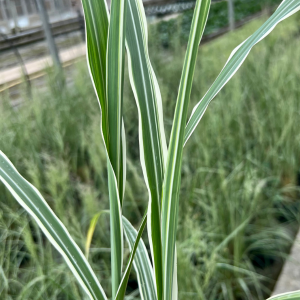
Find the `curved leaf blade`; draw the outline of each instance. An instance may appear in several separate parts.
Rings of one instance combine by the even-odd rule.
[[[176,266],[176,236],[179,200],[179,195],[181,176],[182,155],[183,151],[185,126],[187,117],[187,113],[192,84],[199,44],[203,34],[207,19],[211,1],[209,0],[197,0],[194,13],[189,40],[185,57],[178,95],[170,141],[167,164],[163,188],[162,211],[162,237],[163,259],[163,282],[164,290],[163,299],[168,300],[177,299],[177,287],[172,285],[176,279],[176,275],[174,271]]]
[[[63,257],[80,284],[91,300],[106,300],[107,298],[102,288],[88,262],[82,252],[74,241],[65,227],[53,212],[47,203],[37,189],[22,177],[13,165],[2,151],[0,151],[0,179],[9,190],[22,207],[32,216],[52,244],[60,253]]]
[[[108,167],[108,182],[109,188],[110,210],[110,225],[111,247],[111,260],[112,294],[114,299],[117,292],[119,285],[121,281],[121,277],[123,258],[123,226],[121,216],[122,218],[122,210],[118,192],[118,187],[114,172],[109,160],[109,158],[107,163]]]
[[[128,55],[129,75],[130,81],[138,109],[139,119],[139,132],[140,158],[145,181],[149,194],[148,217],[148,233],[155,274],[158,299],[162,299],[163,286],[162,285],[162,252],[161,239],[160,216],[160,211],[163,180],[167,149],[163,121],[162,103],[161,96],[157,80],[152,67],[148,53],[148,40],[147,23],[142,1],[140,0],[128,0],[127,6],[126,29],[126,46]]]
[[[142,234],[146,225],[147,217],[147,213],[146,213],[142,221],[140,228],[138,232],[134,229],[128,220],[123,216],[123,224],[124,222],[127,224],[124,224],[124,230],[126,234],[126,227],[127,229],[130,225],[134,231],[135,237],[135,239],[132,246],[132,248],[130,244],[131,254],[128,263],[121,282],[116,296],[115,300],[123,300],[125,297],[126,290],[128,281],[130,275],[131,269],[135,255],[138,249],[140,242],[142,242],[141,239]]]
[[[233,50],[227,62],[215,81],[207,92],[197,105],[193,109],[191,116],[187,124],[185,132],[185,144],[197,126],[201,119],[209,104],[213,99],[234,75],[240,67],[250,52],[253,47],[268,35],[275,28],[277,24],[300,10],[300,0],[284,0],[274,13],[257,31],[241,44]]]
[[[296,292],[292,292],[276,295],[269,298],[267,299],[270,300],[300,300],[300,291],[294,291]]]
[[[90,73],[101,111],[101,132],[105,147],[107,160],[108,184],[111,216],[110,218],[111,238],[112,294],[114,298],[121,280],[121,276],[123,257],[123,239],[122,216],[122,200],[124,192],[125,181],[125,133],[123,123],[120,116],[121,106],[121,102],[120,93],[123,85],[122,78],[123,66],[124,62],[123,58],[122,49],[115,48],[118,39],[124,29],[118,30],[120,18],[124,18],[122,10],[118,5],[117,1],[113,1],[112,12],[112,26],[109,26],[109,19],[107,5],[105,0],[82,0],[84,9],[86,26],[87,44],[87,57]],[[108,94],[112,97],[115,88],[118,94],[111,104],[108,98]],[[117,129],[118,136],[112,135],[114,129]],[[116,80],[112,74],[113,70],[117,73]],[[117,115],[113,114],[118,111]]]
[[[108,127],[106,115],[107,110],[106,91],[106,66],[107,44],[109,21],[108,10],[107,5],[105,0],[101,0],[97,1],[93,0],[82,0],[82,2],[84,13],[86,33],[87,55],[88,64],[90,73],[102,112],[102,129],[106,145],[107,143],[107,127]]]
[[[108,213],[109,215],[109,211],[107,210],[103,210],[96,214],[95,214],[90,223],[90,225],[88,229],[85,246],[85,255],[87,259],[88,259],[91,242],[93,237],[94,233],[98,220],[103,213]]]
[[[142,239],[140,239],[141,235],[141,231],[146,224],[146,215],[143,220],[142,224],[138,232],[135,229],[125,217],[123,217],[124,230],[127,241],[131,250],[132,254],[130,259],[132,264],[132,257],[133,259],[133,264],[136,271],[139,287],[141,298],[143,300],[157,300],[154,278],[153,280],[153,272],[151,263],[144,243]]]

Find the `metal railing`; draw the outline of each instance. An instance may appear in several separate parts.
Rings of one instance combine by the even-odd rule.
[[[0,0],[0,28],[2,32],[9,32],[13,29],[24,28],[38,26],[39,24],[38,12],[36,0]],[[64,15],[72,12],[72,0],[45,0],[45,5],[50,17],[54,18],[55,20],[64,19]]]
[[[14,17],[13,15],[16,14],[17,17],[21,17],[33,15],[38,13],[36,2],[35,0],[0,0],[0,21],[5,21]],[[58,12],[70,10],[72,6],[71,0],[45,0],[45,5],[49,13],[53,13]]]
[[[153,15],[161,15],[180,12],[194,8],[195,4],[195,1],[190,1],[192,2],[173,3],[157,5],[150,6],[146,6],[145,9],[145,13],[150,16]]]
[[[145,9],[146,15],[150,16],[155,15],[160,15],[173,14],[185,11],[194,8],[196,1],[197,0],[189,1],[180,1],[176,0],[170,1],[157,0],[153,1],[145,1]],[[232,0],[213,0],[211,4],[215,4],[221,2],[234,1]]]

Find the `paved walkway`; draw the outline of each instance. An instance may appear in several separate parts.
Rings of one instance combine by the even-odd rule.
[[[0,71],[0,92],[8,88],[16,85],[22,82],[24,77],[21,66],[16,66],[18,67],[14,67]],[[52,66],[52,59],[50,56],[48,56],[31,61],[25,63],[25,67],[28,75],[32,79],[39,77],[45,74],[45,68],[51,66]],[[63,66],[67,66],[71,64],[75,61],[85,56],[86,52],[86,47],[84,43],[61,51],[60,51],[59,55]]]
[[[289,257],[286,262],[273,292],[273,295],[300,290],[300,231],[299,231],[296,238]]]

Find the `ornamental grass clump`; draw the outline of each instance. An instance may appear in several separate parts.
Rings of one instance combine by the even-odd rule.
[[[111,287],[112,299],[124,299],[129,276],[133,265],[137,274],[141,298],[147,300],[178,300],[176,250],[176,236],[178,216],[182,159],[184,146],[200,121],[209,104],[237,71],[248,55],[253,46],[269,34],[277,24],[293,14],[300,9],[300,0],[284,0],[271,17],[252,35],[233,51],[221,72],[210,88],[193,110],[187,123],[188,109],[198,49],[205,27],[211,2],[210,0],[198,0],[196,4],[179,87],[171,134],[168,143],[165,136],[161,95],[158,83],[149,58],[147,24],[142,0],[112,0],[110,15],[105,0],[83,0],[86,25],[88,62],[90,73],[101,110],[101,131],[107,163],[108,184],[110,208],[111,275]],[[0,178],[15,198],[31,215],[54,246],[62,255],[76,278],[91,300],[104,300],[108,298],[88,261],[63,224],[53,212],[38,190],[21,176],[6,156],[0,150]],[[139,119],[139,143],[141,165],[149,196],[148,206],[137,232],[123,215],[124,197],[126,178],[126,151],[123,102],[125,52],[127,52],[129,76],[132,89],[136,101]],[[123,271],[124,234],[129,245],[131,253],[125,269]],[[87,255],[90,242],[99,214],[92,220],[87,239],[86,251]],[[141,238],[143,231],[147,227],[151,254],[150,258],[144,243]],[[300,297],[300,292],[281,296],[277,299],[296,299]]]

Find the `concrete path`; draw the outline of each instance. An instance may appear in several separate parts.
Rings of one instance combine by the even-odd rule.
[[[280,276],[277,282],[274,290],[272,295],[274,296],[278,294],[300,290],[300,231],[299,231],[296,238],[289,257],[286,262],[284,266]]]
[[[0,71],[0,92],[8,88],[16,85],[21,83],[24,77],[21,66],[11,68]],[[31,80],[41,76],[45,74],[45,68],[51,66],[52,66],[52,58],[49,56],[45,56],[45,57],[37,59],[33,61],[27,62],[25,64],[26,71]],[[59,55],[63,66],[67,66],[71,64],[75,61],[79,59],[84,57],[86,53],[86,47],[84,43],[61,51],[60,51]]]

